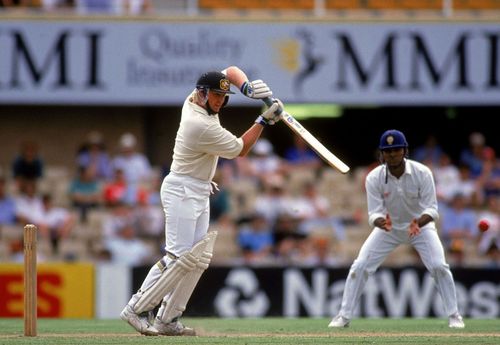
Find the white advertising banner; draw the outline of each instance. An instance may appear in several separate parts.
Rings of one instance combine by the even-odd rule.
[[[252,79],[263,79],[271,86],[276,96],[287,102],[317,102],[364,105],[500,105],[500,25],[472,23],[383,23],[337,23],[193,22],[13,21],[0,22],[0,104],[48,104],[179,105],[194,86],[197,78],[203,71],[235,65],[242,67]],[[249,104],[250,100],[238,94],[231,103]]]

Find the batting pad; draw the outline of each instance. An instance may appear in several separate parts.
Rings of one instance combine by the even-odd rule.
[[[210,231],[205,238],[209,241],[206,246],[197,263],[195,269],[186,274],[179,283],[170,296],[167,303],[164,301],[158,313],[158,317],[162,322],[167,323],[171,322],[175,318],[180,317],[185,310],[188,302],[201,276],[210,264],[217,235],[217,231]]]
[[[143,292],[133,307],[134,311],[138,314],[151,310],[160,303],[164,296],[172,292],[182,279],[186,277],[188,273],[192,271],[196,268],[208,245],[215,240],[210,232],[200,241],[194,245],[190,252],[188,252],[180,256],[172,265],[162,272],[162,274],[155,284],[153,284],[150,288]]]

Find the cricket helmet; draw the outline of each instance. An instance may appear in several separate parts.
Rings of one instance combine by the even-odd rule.
[[[400,131],[393,129],[384,132],[380,139],[379,150],[383,150],[395,148],[408,148],[408,143],[406,139],[404,134]]]
[[[205,73],[201,75],[197,82],[196,87],[198,89],[212,90],[213,91],[228,94],[235,94],[230,89],[231,83],[223,73],[218,71],[211,71]]]

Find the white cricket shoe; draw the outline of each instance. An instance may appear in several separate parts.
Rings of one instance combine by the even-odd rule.
[[[465,326],[462,316],[457,312],[458,313],[453,314],[449,316],[449,327],[452,328],[464,328]]]
[[[344,317],[339,315],[338,315],[332,319],[328,326],[328,327],[335,328],[339,328],[348,327],[350,322],[350,319]]]
[[[174,336],[195,336],[196,334],[195,330],[192,328],[184,326],[180,321],[176,320],[169,323],[165,323],[155,317],[154,325],[153,323],[154,328],[158,330],[159,335]]]
[[[127,305],[120,314],[120,318],[125,321],[137,331],[142,334],[148,336],[157,336],[159,333],[157,329],[151,325],[148,321],[148,315],[140,315],[135,313],[131,307]]]

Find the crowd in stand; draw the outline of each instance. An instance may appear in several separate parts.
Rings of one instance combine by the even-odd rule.
[[[45,162],[35,142],[22,143],[19,154],[12,159],[11,171],[4,171],[0,178],[0,240],[9,254],[0,258],[15,261],[22,259],[22,225],[30,223],[38,225],[40,242],[47,244],[48,251],[40,251],[40,260],[88,260],[112,262],[133,266],[152,263],[163,251],[164,239],[164,221],[159,192],[164,173],[152,166],[147,156],[139,150],[136,136],[126,132],[120,137],[119,151],[112,155],[107,151],[103,136],[98,132],[90,132],[87,140],[75,155],[75,166],[63,198],[68,202],[54,203],[62,197],[54,194],[56,189],[41,188],[49,162]],[[363,216],[367,208],[354,207],[345,212],[339,212],[331,201],[345,197],[340,191],[324,188],[325,171],[332,171],[297,137],[293,145],[281,156],[275,153],[271,142],[263,138],[258,141],[250,156],[229,160],[220,159],[215,181],[220,189],[211,196],[211,226],[230,234],[238,254],[227,259],[232,262],[256,265],[276,264],[291,265],[342,265],[353,260],[342,256],[341,251],[352,225],[370,231]],[[438,227],[451,264],[458,266],[471,264],[467,255],[477,255],[483,265],[499,266],[500,262],[500,161],[482,133],[471,133],[469,147],[464,149],[456,164],[431,135],[426,144],[410,152],[411,157],[428,165],[434,173],[441,216]],[[61,248],[69,242],[77,242],[85,247],[87,256]],[[491,225],[489,231],[482,233],[477,230],[478,219],[487,219]],[[364,198],[363,188],[349,190]]]
[[[149,13],[152,9],[152,4],[151,0],[0,0],[0,8],[11,10],[39,10],[45,12],[72,10],[80,14],[92,14],[90,15],[100,14],[121,15],[126,14],[133,15]]]

